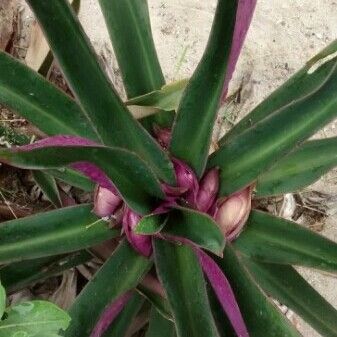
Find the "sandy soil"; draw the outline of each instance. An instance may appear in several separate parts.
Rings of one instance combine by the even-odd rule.
[[[321,49],[337,37],[337,1],[331,0],[259,0],[253,22],[231,86],[232,93],[243,84],[242,99],[241,103],[237,108],[239,117],[248,112],[274,89],[286,80],[310,58]],[[150,8],[153,31],[161,63],[168,81],[176,80],[190,76],[201,56],[206,43],[214,12],[216,0],[148,0]],[[122,92],[122,87],[112,49],[97,0],[82,0],[82,6],[79,17],[96,50],[99,55],[104,55],[108,63],[112,68],[113,81]],[[336,278],[305,270],[303,273],[312,285],[319,291],[337,308]],[[337,193],[337,173],[330,174],[329,179],[324,178],[314,185],[315,189]],[[337,222],[332,215],[327,221],[324,227],[323,234],[337,241]],[[315,337],[320,336],[299,320],[299,327],[305,337]],[[323,137],[336,134],[336,124],[332,123],[319,134]],[[30,14],[27,10],[24,15],[25,20],[30,20]]]

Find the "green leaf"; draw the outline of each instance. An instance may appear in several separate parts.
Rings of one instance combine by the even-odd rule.
[[[266,262],[284,264],[299,265],[335,272],[337,271],[337,244],[304,227],[292,222],[258,211],[253,211],[250,216],[244,230],[234,244],[239,251],[248,256]]]
[[[275,337],[301,337],[297,331],[280,311],[275,306],[261,290],[246,268],[239,253],[233,248],[231,244],[227,244],[225,251],[224,259],[216,259],[219,265],[228,278],[230,282],[243,315],[244,320],[247,325],[250,337],[272,336]]]
[[[3,284],[9,293],[13,293],[33,284],[44,281],[46,279],[60,274],[66,270],[85,263],[92,259],[92,255],[85,250],[77,252],[64,256],[58,256],[46,257],[18,262],[5,266],[0,269],[0,278]]]
[[[178,207],[171,211],[166,225],[161,233],[166,236],[179,238],[179,237],[187,239],[192,242],[201,247],[212,252],[217,255],[222,255],[225,244],[225,240],[223,235],[218,226],[212,218],[206,214],[191,209],[180,207]]]
[[[187,246],[178,246],[158,239],[154,241],[154,253],[156,266],[159,277],[166,291],[176,325],[177,333],[178,337],[214,337],[218,336],[214,321],[211,313],[206,291],[205,282],[202,271],[197,258],[192,249]]]
[[[76,162],[88,161],[96,165],[102,169],[114,184],[125,200],[131,208],[140,213],[147,213],[151,211],[156,200],[163,197],[163,193],[159,182],[154,174],[144,161],[133,153],[119,148],[109,148],[100,146],[94,147],[77,147],[66,146],[68,147],[49,147],[36,149],[29,151],[13,151],[6,149],[0,149],[0,159],[16,167],[31,169],[47,169],[58,168]]]
[[[235,26],[238,1],[219,1],[214,20],[212,29],[206,50],[197,68],[185,90],[179,106],[172,134],[171,151],[173,155],[189,164],[198,176],[201,176],[205,167],[210,145],[213,128],[223,88],[232,43],[233,33]]]
[[[30,38],[30,42],[25,58],[25,63],[34,70],[39,72],[42,76],[47,77],[49,71],[53,63],[54,59],[52,52],[51,52],[48,44],[44,37],[39,25],[34,24],[31,31]],[[80,7],[81,0],[68,0],[72,6],[76,14],[78,15]]]
[[[237,337],[237,335],[234,331],[233,327],[231,325],[230,321],[224,312],[223,308],[220,303],[218,298],[209,282],[207,284],[207,290],[212,312],[220,337]]]
[[[337,337],[337,310],[328,302],[312,287],[307,283],[293,267],[274,264],[264,264],[248,259],[244,262],[257,282],[264,290],[268,294],[297,313],[323,336],[328,337]]]
[[[65,334],[65,337],[78,337],[89,336],[92,330],[106,307],[120,296],[129,290],[135,288],[142,278],[152,265],[151,261],[137,254],[129,245],[126,241],[123,241],[110,258],[106,261],[104,265],[82,291],[69,311],[72,320],[70,325]],[[88,310],[88,308],[94,308],[94,310]]]
[[[71,169],[65,168],[59,168],[61,169],[47,170],[46,171],[47,173],[60,180],[70,185],[81,189],[88,192],[92,192],[94,189],[95,185],[91,180],[80,173]]]
[[[246,116],[229,131],[224,136],[219,142],[219,145],[226,144],[243,132],[255,125],[260,121],[266,118],[279,109],[310,94],[317,89],[324,83],[334,64],[323,64],[319,72],[307,73],[317,62],[324,59],[337,51],[337,41],[335,41],[305,64],[306,65],[256,107],[253,111]]]
[[[171,310],[171,309],[167,300],[163,297],[158,294],[153,292],[152,290],[143,285],[139,284],[137,287],[137,291],[153,305],[156,309],[165,319],[173,321]]]
[[[211,155],[208,165],[209,168],[220,167],[220,196],[228,195],[252,183],[262,173],[274,164],[278,159],[287,154],[297,145],[308,138],[330,121],[336,117],[337,111],[337,97],[335,93],[337,89],[337,55],[313,72],[321,73],[322,77],[320,85],[314,88],[312,92],[272,112],[268,117],[263,119],[248,129],[232,138]]]
[[[135,293],[125,306],[121,312],[106,331],[101,337],[118,337],[125,336],[133,321],[135,317],[141,308],[144,301],[141,295]]]
[[[141,96],[136,97],[131,99],[126,102],[127,105],[145,106],[167,111],[172,111],[172,110],[176,111],[180,102],[183,93],[188,83],[188,79],[175,82],[163,86],[160,90],[156,90]]]
[[[319,140],[309,141],[278,161],[267,171],[261,174],[257,179],[256,194],[258,196],[265,196],[281,194],[292,192],[311,184],[320,178],[324,174],[337,165],[337,138],[328,138]]]
[[[223,235],[218,226],[212,218],[206,214],[192,209],[181,207],[176,207],[170,211],[169,215],[165,214],[155,215],[150,215],[142,218],[135,228],[135,232],[139,234],[152,235],[160,232],[163,236],[179,241],[179,238],[186,239],[203,248],[212,252],[217,255],[222,255],[225,244],[225,240]]]
[[[132,116],[117,94],[100,66],[94,51],[67,0],[52,1],[44,0],[27,0],[43,29],[50,46],[62,70],[81,106],[91,121],[104,144],[128,149],[136,153],[148,163],[159,177],[168,183],[174,184],[175,178],[172,165],[168,157],[160,147]],[[73,55],[80,55],[78,58]]]
[[[7,54],[0,51],[0,103],[13,110],[36,126],[42,131],[49,135],[53,135],[64,134],[82,136],[94,140],[98,140],[98,137],[94,131],[89,121],[78,105],[70,98],[41,76]]]
[[[149,327],[145,336],[146,337],[176,337],[174,324],[170,321],[166,319],[161,315],[154,309],[152,309],[151,312],[150,318]]]
[[[53,205],[57,208],[61,207],[62,203],[59,192],[58,187],[54,178],[54,177],[42,171],[33,171],[33,177],[38,186],[39,186],[44,194]]]
[[[145,94],[161,87],[165,82],[157,56],[154,43],[152,36],[147,0],[138,1],[130,0],[125,0],[121,1],[115,0],[100,0],[99,2],[102,9],[115,53],[128,97],[133,97]]]
[[[65,330],[69,324],[70,318],[67,313],[51,303],[42,301],[33,301],[29,302],[25,302],[7,309],[7,318],[0,322],[0,337],[18,337],[22,336],[27,337],[60,337],[60,330]]]
[[[31,259],[66,253],[89,247],[110,239],[119,235],[119,230],[109,229],[107,223],[92,214],[92,205],[83,205],[79,206],[69,207],[44,213],[33,215],[25,218],[8,221],[0,224],[0,263]]]
[[[2,284],[2,280],[1,278],[0,289],[0,319],[1,319],[3,315],[6,308],[6,293],[5,289]]]
[[[166,214],[151,214],[143,217],[139,221],[134,229],[135,233],[139,234],[148,235],[153,235],[158,233],[163,229],[166,224],[168,219],[168,215]]]

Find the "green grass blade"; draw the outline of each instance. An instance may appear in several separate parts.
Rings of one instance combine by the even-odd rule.
[[[75,14],[72,10],[67,0],[50,1],[46,0],[27,0],[43,29],[50,46],[66,78],[81,106],[94,126],[104,144],[128,149],[136,153],[149,163],[158,176],[165,181],[171,183],[175,181],[172,165],[167,156],[159,146],[132,116],[115,91],[99,64],[94,51],[87,38]]]
[[[337,116],[337,97],[335,93],[337,90],[337,54],[336,56],[314,71],[325,74],[324,80],[319,87],[309,94],[273,112],[269,117],[262,120],[220,147],[220,149],[212,154],[207,167],[219,167],[221,172],[220,187],[220,196],[228,195],[242,188],[255,181],[258,176],[268,169],[280,158],[288,153],[300,143],[304,141]],[[331,70],[326,74],[326,69]]]
[[[217,259],[219,265],[228,278],[235,294],[251,337],[271,336],[276,337],[300,337],[300,335],[281,312],[276,308],[262,291],[245,266],[240,255],[237,251],[233,249],[232,244],[227,244],[225,252],[224,259]],[[231,336],[229,333],[225,336]]]
[[[118,337],[125,336],[133,320],[141,308],[141,307],[144,302],[144,300],[140,294],[134,293],[133,295],[124,308],[111,325],[101,337]]]
[[[137,254],[129,245],[126,241],[123,241],[110,258],[106,261],[104,265],[82,291],[72,306],[69,311],[72,320],[69,327],[65,333],[65,337],[78,337],[89,336],[92,330],[106,307],[120,296],[129,290],[135,288],[142,278],[152,265],[151,261]],[[91,307],[95,310],[90,310]]]
[[[218,333],[211,313],[206,291],[205,282],[202,271],[197,258],[191,248],[187,246],[180,246],[169,243],[162,240],[154,240],[154,251],[156,267],[160,279],[166,291],[175,322],[178,337],[217,337]]]
[[[293,222],[287,221],[281,218],[275,217],[266,213],[253,210],[244,230],[234,244],[237,249],[245,255],[260,261],[283,264],[287,264],[305,266],[337,273],[337,244],[310,230]]]
[[[87,262],[92,259],[92,255],[84,250],[82,251],[76,252],[69,255],[55,256],[23,261],[10,264],[0,269],[0,277],[3,285],[9,293],[16,292],[36,283],[41,282],[51,277],[61,274],[66,270],[70,269]]]
[[[259,176],[257,180],[256,191],[256,196],[266,196],[282,194],[296,191],[311,184],[317,180],[331,169],[337,165],[337,138],[329,138],[320,140],[308,141],[277,162],[270,169]]]
[[[55,135],[64,134],[82,136],[96,141],[100,140],[99,139],[91,124],[75,101],[62,92],[41,76],[7,54],[0,51],[0,103],[13,110],[39,128],[40,130],[49,135]]]
[[[130,0],[100,0],[99,2],[103,12],[112,43],[122,76],[127,94],[129,98],[142,95],[162,87],[165,83],[164,77],[161,70],[152,36],[147,0],[138,1]]]
[[[238,1],[233,1],[219,0],[216,12],[211,33],[206,50],[197,68],[185,90],[179,106],[172,134],[171,151],[173,155],[189,164],[198,176],[201,176],[205,167],[210,145],[213,126],[221,97],[232,43],[233,33],[235,27],[236,15]]]
[[[250,113],[246,116],[238,123],[219,141],[219,145],[222,145],[228,142],[249,128],[250,128],[279,109],[309,94],[319,87],[325,80],[331,69],[332,65],[328,64],[322,65],[321,71],[308,74],[308,72],[313,65],[318,61],[325,58],[331,54],[335,53],[337,50],[337,41],[335,41],[327,47],[312,59],[299,71],[280,87],[269,96]]]
[[[152,309],[150,318],[149,327],[145,336],[146,337],[174,337],[176,336],[175,331],[174,324],[170,321],[166,319],[161,315],[154,309]]]
[[[101,168],[114,184],[127,203],[136,211],[140,213],[149,213],[153,207],[153,202],[164,196],[159,182],[154,174],[148,166],[137,156],[133,153],[119,148],[109,148],[100,146],[94,147],[76,147],[48,147],[26,151],[13,151],[9,149],[0,149],[0,160],[17,167],[29,169],[53,169],[66,166],[76,162],[90,162]]]
[[[92,205],[81,205],[34,215],[24,218],[1,223],[0,228],[0,262],[5,263],[31,259],[67,253],[86,248],[95,245],[119,235],[119,230],[109,229],[107,223],[92,214]]]
[[[32,172],[34,180],[41,189],[44,194],[53,205],[57,208],[61,207],[62,203],[59,192],[58,187],[54,178],[54,177],[42,171],[34,171]]]
[[[324,337],[337,337],[337,310],[318,293],[314,288],[310,286],[294,268],[290,266],[284,266],[276,264],[263,264],[247,259],[245,263],[258,284],[262,287],[267,294],[271,296],[297,313]]]

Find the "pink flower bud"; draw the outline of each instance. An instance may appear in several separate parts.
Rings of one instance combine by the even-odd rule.
[[[217,168],[213,168],[205,174],[201,181],[199,186],[199,190],[196,199],[196,204],[198,209],[202,212],[208,212],[212,206],[216,198],[218,192],[219,186],[219,171]]]
[[[167,128],[162,128],[157,125],[154,125],[153,129],[157,140],[162,147],[166,149],[168,148],[171,140],[171,129]]]
[[[122,200],[118,195],[114,193],[110,190],[102,187],[101,186],[97,186],[95,190],[94,203],[94,212],[97,216],[102,217],[104,217],[111,216],[119,206],[122,202]]]
[[[151,255],[152,251],[152,244],[151,237],[149,236],[136,234],[133,230],[141,219],[141,216],[136,213],[129,208],[125,208],[123,218],[123,227],[125,231],[126,236],[129,242],[133,247],[137,251],[142,255],[147,257]]]
[[[173,162],[176,175],[177,181],[178,186],[186,189],[187,190],[193,189],[195,186],[196,181],[197,183],[197,179],[195,175],[192,171],[186,164],[179,160],[173,158]]]
[[[221,203],[217,210],[215,214],[215,219],[219,226],[224,236],[230,241],[234,240],[241,232],[245,223],[247,220],[251,210],[251,200],[252,188],[250,187],[245,188],[245,189],[230,196]]]
[[[174,167],[177,180],[177,186],[186,190],[186,193],[185,198],[187,202],[193,206],[195,206],[196,200],[196,196],[199,188],[199,184],[196,176],[192,170],[191,171],[190,167],[183,162],[177,159],[172,159],[172,160]]]

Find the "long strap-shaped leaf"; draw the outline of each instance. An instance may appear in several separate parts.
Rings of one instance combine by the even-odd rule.
[[[152,210],[154,198],[159,198],[163,196],[160,185],[153,173],[145,163],[134,154],[128,151],[117,148],[110,148],[99,146],[60,146],[53,147],[37,148],[33,150],[24,150],[19,148],[13,149],[0,149],[0,161],[22,168],[31,169],[49,169],[61,167],[74,163],[83,162],[89,162],[94,164],[101,168],[115,185],[122,196],[132,208],[140,213],[145,213]],[[29,146],[34,148],[35,144]]]
[[[266,293],[276,299],[296,312],[323,336],[328,337],[337,337],[337,310],[318,293],[314,288],[309,285],[293,267],[274,264],[264,264],[248,259],[244,261],[258,284],[263,288]]]
[[[161,315],[153,308],[151,311],[149,326],[147,333],[146,333],[145,337],[175,337],[176,335],[174,326],[172,322],[166,319]]]
[[[36,126],[42,131],[49,135],[65,134],[81,136],[94,140],[99,140],[98,136],[95,132],[90,122],[77,104],[70,98],[41,76],[7,54],[0,51],[0,103],[5,105],[19,114]]]
[[[140,294],[134,293],[127,304],[126,304],[124,308],[110,326],[102,336],[103,337],[118,337],[125,336],[133,320],[139,311],[141,307],[144,302],[144,300]]]
[[[270,301],[261,290],[255,281],[249,273],[237,251],[233,249],[232,244],[227,244],[225,252],[224,259],[217,259],[219,265],[229,279],[234,291],[245,321],[248,327],[250,337],[272,336],[275,337],[300,337],[300,335],[285,317]],[[229,332],[224,336],[232,336]],[[224,324],[228,324],[225,320]]]
[[[174,175],[172,165],[167,156],[144,129],[133,118],[113,88],[106,75],[101,68],[94,52],[78,20],[72,10],[67,0],[50,1],[46,0],[27,0],[42,27],[53,52],[59,63],[70,85],[80,104],[95,127],[104,144],[117,146],[131,150],[138,154],[151,165],[160,178],[170,183],[174,183]]]
[[[158,60],[152,35],[147,0],[138,1],[130,0],[100,0],[99,2],[102,9],[120,70],[122,74],[123,80],[128,97],[133,97],[142,95],[161,88],[165,83],[164,77]]]
[[[57,169],[47,170],[47,173],[60,180],[72,186],[77,187],[85,191],[86,191],[90,192],[94,190],[95,184],[88,178],[82,174],[74,170],[66,168],[59,168],[61,169]]]
[[[65,333],[65,337],[78,337],[89,336],[104,310],[108,305],[125,293],[136,286],[151,266],[151,261],[137,254],[129,245],[126,241],[123,241],[111,257],[82,291],[69,311],[72,320],[69,327]]]
[[[246,229],[240,235],[234,244],[237,249],[244,254],[265,262],[306,266],[329,271],[337,272],[337,244],[304,227],[292,222],[258,211],[253,211],[246,225]]]
[[[230,194],[253,182],[258,176],[272,165],[277,160],[288,153],[299,143],[305,140],[327,123],[337,116],[337,96],[334,94],[337,90],[337,54],[333,59],[328,61],[325,66],[317,69],[316,72],[326,72],[326,66],[330,71],[323,81],[320,86],[311,93],[275,111],[267,118],[265,118],[242,133],[231,139],[231,141],[225,144],[217,151],[211,155],[208,165],[210,168],[215,166],[220,167],[221,176],[220,193],[221,196]]]
[[[320,71],[309,72],[316,63],[326,59],[329,55],[333,55],[337,50],[337,41],[335,41],[314,57],[299,71],[280,87],[276,90],[261,103],[250,113],[246,116],[227,133],[224,136],[219,142],[220,145],[227,143],[247,129],[251,127],[281,108],[309,94],[321,86],[330,72],[333,64],[322,64]]]
[[[157,271],[167,294],[172,310],[178,337],[216,337],[218,335],[213,318],[211,314],[210,307],[207,296],[203,274],[197,258],[191,247],[185,246],[179,246],[160,240],[154,240],[154,251]]]
[[[257,180],[256,191],[256,196],[263,196],[274,195],[292,192],[304,187],[314,182],[331,169],[337,165],[337,138],[331,138],[329,139],[325,139],[310,141],[296,149],[288,155],[282,158],[273,166],[267,171],[260,175]]]
[[[236,19],[235,28],[233,32],[231,49],[229,57],[225,80],[223,89],[222,98],[223,102],[226,98],[229,84],[232,77],[244,43],[247,34],[252,20],[257,0],[238,0],[238,6],[236,14]]]
[[[33,177],[38,186],[39,186],[44,194],[53,205],[57,208],[62,206],[62,203],[57,184],[56,183],[55,178],[47,173],[42,171],[33,171]]]
[[[36,283],[41,282],[51,277],[62,274],[65,271],[90,261],[93,257],[90,253],[84,250],[66,255],[61,255],[44,257],[37,259],[22,261],[10,264],[0,269],[0,275],[1,281],[8,293],[16,292]]]
[[[172,133],[172,140],[170,148],[173,155],[189,164],[198,176],[201,176],[205,166],[211,140],[212,131],[222,92],[232,43],[232,39],[235,26],[236,14],[238,5],[238,1],[219,0],[214,20],[212,29],[206,50],[197,68],[185,90],[178,109],[177,114]]]
[[[74,251],[92,246],[119,235],[119,231],[114,229],[109,229],[107,223],[92,214],[92,205],[82,205],[80,206],[70,207],[31,216],[2,223],[0,226],[0,263],[50,256]]]
[[[27,51],[25,59],[25,63],[31,68],[40,73],[41,75],[46,77],[54,60],[53,55],[39,25],[34,22],[31,32],[30,40],[30,44]],[[81,0],[68,0],[77,15],[78,15],[81,5]]]
[[[138,285],[137,290],[142,296],[152,304],[153,308],[155,308],[164,318],[168,320],[173,321],[171,309],[169,304],[166,298],[164,298],[162,294],[157,293],[147,287],[146,286],[146,281],[144,286],[143,284]]]

